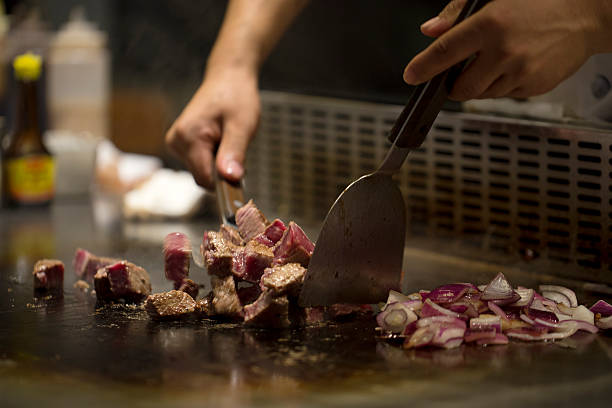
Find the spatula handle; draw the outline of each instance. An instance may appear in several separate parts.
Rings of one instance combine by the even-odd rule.
[[[244,192],[241,182],[235,183],[229,182],[219,175],[215,167],[214,172],[215,187],[220,217],[223,224],[235,226],[236,222],[235,216],[238,209],[245,204]]]
[[[469,59],[457,64],[437,75],[430,80],[417,86],[410,99],[396,121],[389,135],[389,141],[402,148],[416,149],[420,147],[434,122],[456,80],[467,64]],[[458,24],[483,7],[489,0],[468,0],[453,26]]]

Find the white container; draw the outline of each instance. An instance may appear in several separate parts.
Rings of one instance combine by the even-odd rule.
[[[71,13],[70,20],[64,25],[51,42],[48,59],[48,99],[51,129],[68,130],[74,132],[88,132],[97,137],[108,138],[109,118],[110,58],[107,48],[106,34],[100,30],[92,23],[86,20],[82,8],[76,8]]]

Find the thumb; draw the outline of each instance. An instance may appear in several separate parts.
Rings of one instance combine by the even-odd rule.
[[[468,0],[451,0],[441,12],[439,15],[429,20],[421,25],[421,30],[423,34],[432,37],[438,37],[450,29]]]
[[[244,174],[244,164],[246,153],[249,143],[253,136],[255,130],[255,126],[246,126],[237,122],[236,120],[231,120],[225,124],[221,141],[217,154],[216,161],[217,168],[221,176],[229,181],[239,182]]]

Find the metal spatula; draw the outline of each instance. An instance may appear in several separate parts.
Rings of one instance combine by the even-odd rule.
[[[363,176],[349,185],[337,199],[326,217],[312,256],[299,300],[301,306],[331,305],[337,303],[373,303],[385,300],[390,289],[399,289],[405,238],[405,205],[400,191],[392,177],[401,167],[410,151],[419,147],[424,140],[448,95],[449,89],[468,61],[464,61],[417,87],[408,103],[399,116],[390,133],[389,140],[393,143],[380,167],[373,173]],[[483,0],[468,0],[455,24],[459,23],[482,7],[487,2]]]

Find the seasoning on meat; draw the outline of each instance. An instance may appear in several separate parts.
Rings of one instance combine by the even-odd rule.
[[[254,240],[269,247],[273,247],[281,238],[284,232],[287,228],[283,222],[279,219],[275,219],[272,223],[267,226],[264,232],[256,236]]]
[[[178,232],[174,232],[167,235],[164,240],[163,249],[165,263],[164,264],[165,275],[167,279],[174,281],[175,290],[181,285],[183,281],[189,274],[191,251],[191,243],[185,234]]]
[[[294,297],[298,297],[307,270],[298,263],[290,263],[283,265],[279,265],[269,268],[267,268],[261,278],[260,285],[262,290],[270,289],[276,296],[288,295]]]
[[[141,302],[147,295],[151,294],[151,287],[149,275],[144,269],[127,261],[121,261],[112,265],[106,266],[98,270],[94,277],[94,281],[97,298],[100,301],[111,301],[121,299],[132,302]]]
[[[44,259],[36,262],[33,269],[34,289],[38,291],[57,291],[63,289],[64,269],[64,265],[61,261],[52,259]]]
[[[285,328],[291,326],[288,315],[289,309],[289,302],[286,296],[279,297],[275,297],[274,293],[265,290],[256,301],[250,305],[244,307],[245,318],[244,321],[246,325],[261,327],[276,328]]]
[[[243,309],[237,294],[234,278],[229,276],[222,278],[213,275],[211,278],[211,282],[214,296],[212,302],[213,309],[215,314],[233,318],[242,318],[243,314]]]
[[[75,273],[79,278],[92,283],[95,274],[102,267],[117,263],[120,259],[105,257],[99,257],[83,249],[77,248],[73,262],[73,266]]]
[[[284,232],[282,237],[274,247],[274,265],[280,265],[288,263],[300,263],[302,266],[307,267],[311,256],[314,250],[314,245],[308,238],[302,229],[298,225],[293,222],[290,222],[288,228]]]
[[[194,299],[196,299],[199,291],[199,287],[197,283],[190,279],[184,279],[180,285],[176,290],[184,292],[188,294]]]
[[[220,228],[219,233],[222,239],[235,245],[239,246],[244,245],[244,242],[238,231],[234,228],[228,226],[223,223]]]
[[[229,276],[232,272],[232,264],[234,252],[238,247],[230,242],[222,238],[220,233],[213,231],[208,231],[204,233],[203,242],[201,248],[203,258],[209,275],[215,275],[221,277]]]
[[[215,314],[213,309],[212,302],[214,295],[211,290],[205,297],[201,299],[196,301],[196,310],[201,317],[211,317]]]
[[[253,240],[246,244],[246,246],[238,248],[234,253],[232,264],[232,272],[236,278],[250,282],[258,282],[266,268],[270,266],[274,257],[273,251],[268,247]]]
[[[252,200],[249,200],[249,202],[236,211],[236,222],[240,234],[244,239],[247,242],[254,238],[265,231],[268,221],[261,211],[255,206]]]
[[[164,320],[179,319],[187,317],[194,316],[196,309],[196,303],[192,297],[189,294],[182,291],[172,290],[168,292],[152,294],[147,297],[145,304],[145,309],[152,319],[162,319]]]

